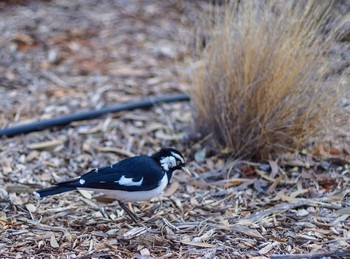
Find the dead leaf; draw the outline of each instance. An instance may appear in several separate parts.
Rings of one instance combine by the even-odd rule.
[[[329,177],[324,177],[323,179],[318,181],[318,184],[324,188],[326,189],[330,189],[334,190],[337,186],[338,185],[338,181],[335,179],[333,179]]]
[[[242,173],[243,171],[244,175],[249,176],[257,175],[256,174],[255,168],[249,165],[245,164],[243,164],[242,167]]]
[[[30,36],[31,35],[23,34],[18,34],[13,40],[17,45],[18,50],[23,51],[27,49],[27,48],[34,47],[39,43]]]

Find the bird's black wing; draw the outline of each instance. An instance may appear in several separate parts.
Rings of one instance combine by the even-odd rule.
[[[126,191],[144,191],[156,188],[164,175],[164,173],[161,168],[153,158],[146,156],[139,156],[125,159],[115,164],[99,168],[94,169],[74,180],[56,184],[60,186],[97,189],[121,190]]]

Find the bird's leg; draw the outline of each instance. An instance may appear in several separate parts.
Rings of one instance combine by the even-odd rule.
[[[119,204],[122,208],[129,216],[133,221],[134,223],[138,224],[139,222],[137,216],[125,205],[122,201],[118,201]]]

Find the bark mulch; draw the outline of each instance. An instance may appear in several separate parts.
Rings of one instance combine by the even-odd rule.
[[[73,123],[72,125],[10,138],[2,138],[0,148],[0,258],[41,258],[45,257],[78,258],[213,258],[266,257],[283,258],[307,258],[300,255],[307,254],[312,258],[327,256],[350,257],[350,199],[349,132],[340,133],[335,143],[329,141],[296,154],[281,155],[278,160],[255,163],[248,161],[229,162],[220,155],[211,156],[209,150],[204,149],[201,142],[189,144],[183,141],[191,125],[191,108],[189,103],[160,104],[151,109],[116,113],[98,119]],[[184,92],[188,86],[188,80],[180,80],[178,75],[189,75],[185,41],[178,40],[178,31],[183,37],[189,30],[193,15],[205,5],[205,1],[135,1],[54,0],[50,1],[0,1],[0,127],[4,127],[138,99],[144,97]],[[178,171],[164,196],[149,201],[132,204],[132,208],[143,221],[139,227],[131,221],[116,202],[97,193],[73,192],[38,200],[32,193],[36,188],[46,187],[55,182],[78,176],[92,168],[113,163],[126,157],[141,154],[151,154],[162,146],[173,146],[185,154],[189,168],[195,175],[190,178]]]

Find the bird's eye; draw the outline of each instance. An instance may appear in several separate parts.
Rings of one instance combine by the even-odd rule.
[[[180,165],[181,163],[181,161],[177,161],[177,165]]]

